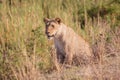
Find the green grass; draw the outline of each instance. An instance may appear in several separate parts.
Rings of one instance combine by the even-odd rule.
[[[9,0],[3,0],[3,1],[0,5],[0,79],[3,80],[34,80],[38,80],[38,76],[39,78],[41,74],[40,72],[48,72],[54,69],[54,63],[53,65],[51,54],[50,55],[51,46],[53,43],[48,41],[45,35],[44,29],[45,30],[43,19],[45,17],[52,18],[56,17],[60,17],[62,20],[62,22],[74,29],[76,33],[77,33],[87,40],[99,55],[102,53],[105,54],[102,56],[110,55],[106,53],[108,53],[118,55],[120,47],[119,43],[120,39],[119,34],[120,36],[120,9],[119,4],[120,4],[119,0],[113,1],[115,0],[99,0],[95,2],[94,0],[20,0],[22,1],[20,4],[19,0],[11,0],[13,4],[9,5]],[[77,80],[76,78],[72,80]],[[109,46],[112,45],[112,48]],[[111,51],[114,50],[113,52]],[[111,79],[112,80],[112,76]]]

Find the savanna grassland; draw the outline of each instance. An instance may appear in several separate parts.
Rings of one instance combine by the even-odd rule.
[[[120,78],[120,0],[0,0],[0,80],[119,80]],[[56,71],[55,68],[53,61],[51,47],[53,43],[52,41],[48,41],[45,35],[45,26],[43,20],[44,17],[53,18],[58,17],[62,19],[62,22],[74,29],[75,32],[81,36],[90,43],[91,46],[93,50],[93,53],[95,56],[96,63],[92,65],[92,68],[88,67],[89,66],[82,67],[72,66],[74,67],[68,69],[64,69],[64,68],[59,72]]]

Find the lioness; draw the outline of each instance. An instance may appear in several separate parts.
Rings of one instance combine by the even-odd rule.
[[[92,57],[91,48],[90,49],[89,45],[84,39],[74,32],[72,28],[68,27],[64,24],[62,23],[60,18],[51,19],[45,18],[44,17],[45,26],[46,24],[45,30],[46,36],[47,34],[48,39],[53,39],[54,41],[55,46],[57,55],[58,62],[63,63],[71,64],[72,63],[78,64],[78,63],[80,64],[89,63],[90,59],[91,55]]]

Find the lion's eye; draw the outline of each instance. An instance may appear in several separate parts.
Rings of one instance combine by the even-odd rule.
[[[54,25],[50,25],[53,27],[54,29]]]

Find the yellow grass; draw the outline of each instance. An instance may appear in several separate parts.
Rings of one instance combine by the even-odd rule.
[[[105,79],[112,80],[119,80],[120,68],[120,34],[120,25],[114,26],[116,21],[115,19],[116,15],[115,17],[113,14],[112,19],[104,19],[98,15],[97,17],[92,20],[85,11],[90,7],[90,1],[86,0],[20,0],[22,1],[20,4],[19,0],[11,0],[12,2],[10,6],[8,0],[2,0],[2,3],[0,3],[0,80],[59,80],[57,79],[64,80],[107,80]],[[48,41],[45,35],[44,28],[45,24],[44,26],[43,18],[46,17],[52,18],[56,17],[60,17],[62,20],[62,22],[71,27],[75,30],[76,33],[80,35],[88,41],[92,47],[95,55],[96,55],[96,60],[98,60],[97,64],[93,64],[91,68],[91,66],[80,67],[74,66],[72,68],[68,69],[63,68],[59,73],[55,71],[55,67],[56,63],[54,61],[53,55],[51,51],[51,47],[53,43]],[[81,19],[85,19],[85,27],[83,30],[81,27]],[[103,0],[100,0],[100,6]],[[81,13],[83,10],[83,14]]]

